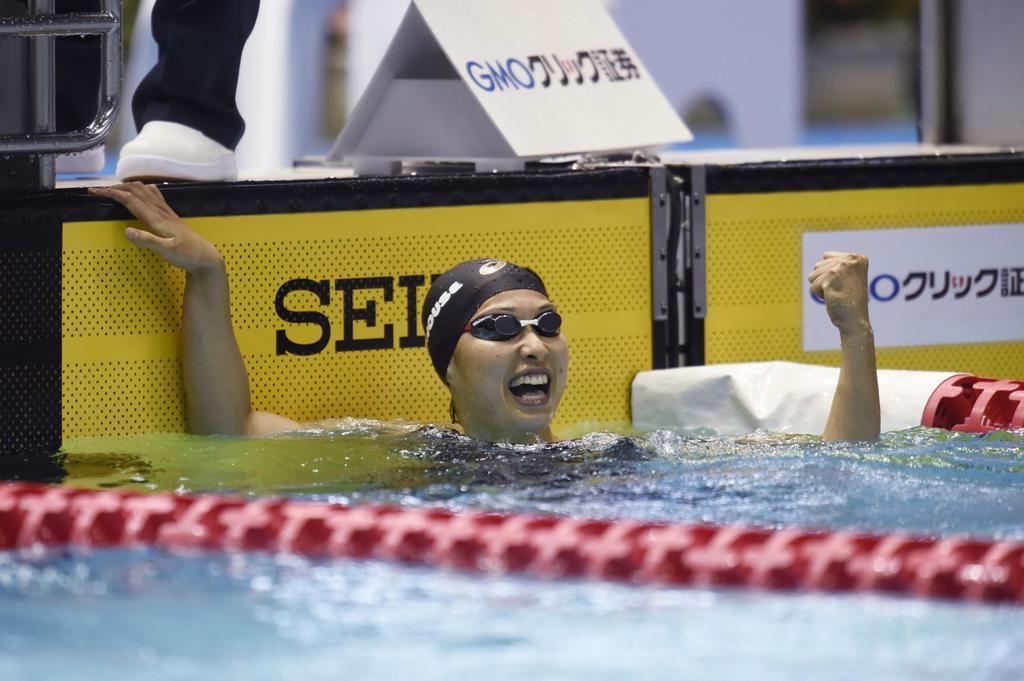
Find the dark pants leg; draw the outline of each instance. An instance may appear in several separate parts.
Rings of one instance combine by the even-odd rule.
[[[260,0],[156,0],[152,18],[153,34],[158,46],[158,62],[143,80],[133,98],[132,110],[138,129],[151,120],[175,122],[194,128],[228,148],[234,149],[244,130],[244,122],[238,111],[235,98],[242,49],[255,24]]]

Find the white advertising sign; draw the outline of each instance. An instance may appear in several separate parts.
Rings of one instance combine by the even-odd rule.
[[[956,227],[910,228],[803,233],[802,246],[803,271],[809,273],[826,250],[864,253],[869,259],[870,316],[877,347],[975,343],[1024,340],[1024,223]],[[839,349],[838,335],[821,304],[805,289],[803,300],[803,346],[805,351]]]
[[[693,139],[691,134],[647,72],[600,0],[413,0],[383,61],[330,154],[329,160],[387,159],[408,160],[467,160],[477,158],[531,159],[577,153],[641,149]]]

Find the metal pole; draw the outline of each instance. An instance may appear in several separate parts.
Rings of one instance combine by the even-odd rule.
[[[47,154],[79,152],[100,144],[112,128],[117,116],[121,87],[121,15],[120,0],[103,0],[100,13],[86,14],[39,15],[27,17],[0,17],[0,38],[13,36],[34,37],[35,41],[49,44],[48,51],[41,48],[39,58],[31,61],[34,97],[53,96],[53,36],[101,35],[100,48],[103,72],[100,83],[100,105],[96,117],[85,129],[59,133],[32,126],[31,132],[16,134],[0,134],[0,154]],[[53,10],[53,0],[30,0],[32,11]],[[53,116],[51,108],[49,118],[52,126]],[[48,54],[50,68],[45,68]],[[44,110],[41,117],[47,118]]]
[[[83,35],[111,35],[119,30],[120,7],[116,1],[106,0],[101,13],[70,13],[53,16],[39,15],[24,18],[18,17],[0,18],[0,37],[68,36]],[[35,0],[34,5],[47,5],[46,0]],[[48,5],[54,5],[51,0]]]
[[[31,39],[29,64],[32,76],[31,89],[31,130],[36,133],[53,133],[56,129],[54,64],[55,60],[54,39],[49,36],[41,36]],[[48,154],[38,154],[39,173],[38,178],[39,188],[50,189],[55,186],[55,156]],[[31,15],[38,16],[53,15],[55,0],[29,0],[28,8]]]
[[[919,51],[919,101],[918,124],[920,142],[927,144],[945,144],[959,142],[959,132],[957,128],[956,93],[953,52],[955,48],[954,13],[958,11],[958,5],[952,0],[922,0],[920,7]]]
[[[102,0],[102,11],[113,19],[114,29],[101,40],[101,62],[103,67],[101,103],[94,125],[87,128],[87,135],[100,139],[105,139],[108,133],[112,130],[118,114],[122,84],[122,30],[121,0]]]

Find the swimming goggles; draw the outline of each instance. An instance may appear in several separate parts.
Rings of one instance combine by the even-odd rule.
[[[532,325],[540,336],[553,337],[559,335],[562,318],[555,310],[549,310],[530,320],[521,320],[511,314],[504,313],[483,316],[466,325],[462,332],[467,332],[479,339],[491,341],[505,341],[510,340],[517,336],[524,327]]]

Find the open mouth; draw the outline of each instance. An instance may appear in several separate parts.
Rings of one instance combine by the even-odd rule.
[[[526,406],[536,406],[545,404],[548,400],[550,393],[550,379],[548,373],[528,373],[515,376],[508,384],[508,388],[517,402]]]

